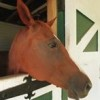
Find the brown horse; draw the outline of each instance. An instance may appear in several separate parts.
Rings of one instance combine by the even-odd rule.
[[[56,36],[54,36],[54,35],[50,27],[51,27],[55,19],[54,19],[49,22],[45,23],[41,21],[35,21],[32,17],[30,13],[28,8],[26,6],[22,1],[23,0],[17,0],[17,9],[20,17],[22,21],[26,26],[26,28],[20,31],[16,36],[12,44],[9,54],[9,72],[12,73],[18,73],[22,72],[30,74],[30,75],[38,80],[42,81],[46,81],[53,84],[57,86],[68,90],[68,95],[69,97],[77,99],[85,97],[88,93],[92,85],[89,79],[85,74],[80,71],[77,65],[73,62],[64,46],[62,44]]]

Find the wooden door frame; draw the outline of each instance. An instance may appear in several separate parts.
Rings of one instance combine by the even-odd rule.
[[[57,0],[47,0],[47,21],[49,21],[56,17],[57,17]],[[52,24],[52,29],[56,36],[57,34],[57,21],[56,19],[53,25]]]

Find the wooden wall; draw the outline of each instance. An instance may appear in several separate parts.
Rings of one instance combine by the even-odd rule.
[[[6,75],[7,71],[8,61],[8,52],[13,39],[16,34],[20,29],[21,28],[23,27],[21,26],[20,26],[12,24],[1,22],[0,23],[0,76]]]

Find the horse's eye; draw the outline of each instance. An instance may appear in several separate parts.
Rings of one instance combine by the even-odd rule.
[[[50,48],[54,48],[57,47],[57,43],[56,42],[52,42],[48,44]]]

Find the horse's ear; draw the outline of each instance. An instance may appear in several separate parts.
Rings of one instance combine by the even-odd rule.
[[[35,23],[33,19],[31,14],[30,13],[29,9],[28,8],[23,2],[22,0],[17,0],[17,10],[20,17],[23,23],[27,26],[29,26]]]
[[[55,18],[48,22],[46,23],[51,27],[52,26],[57,17],[55,17]]]

